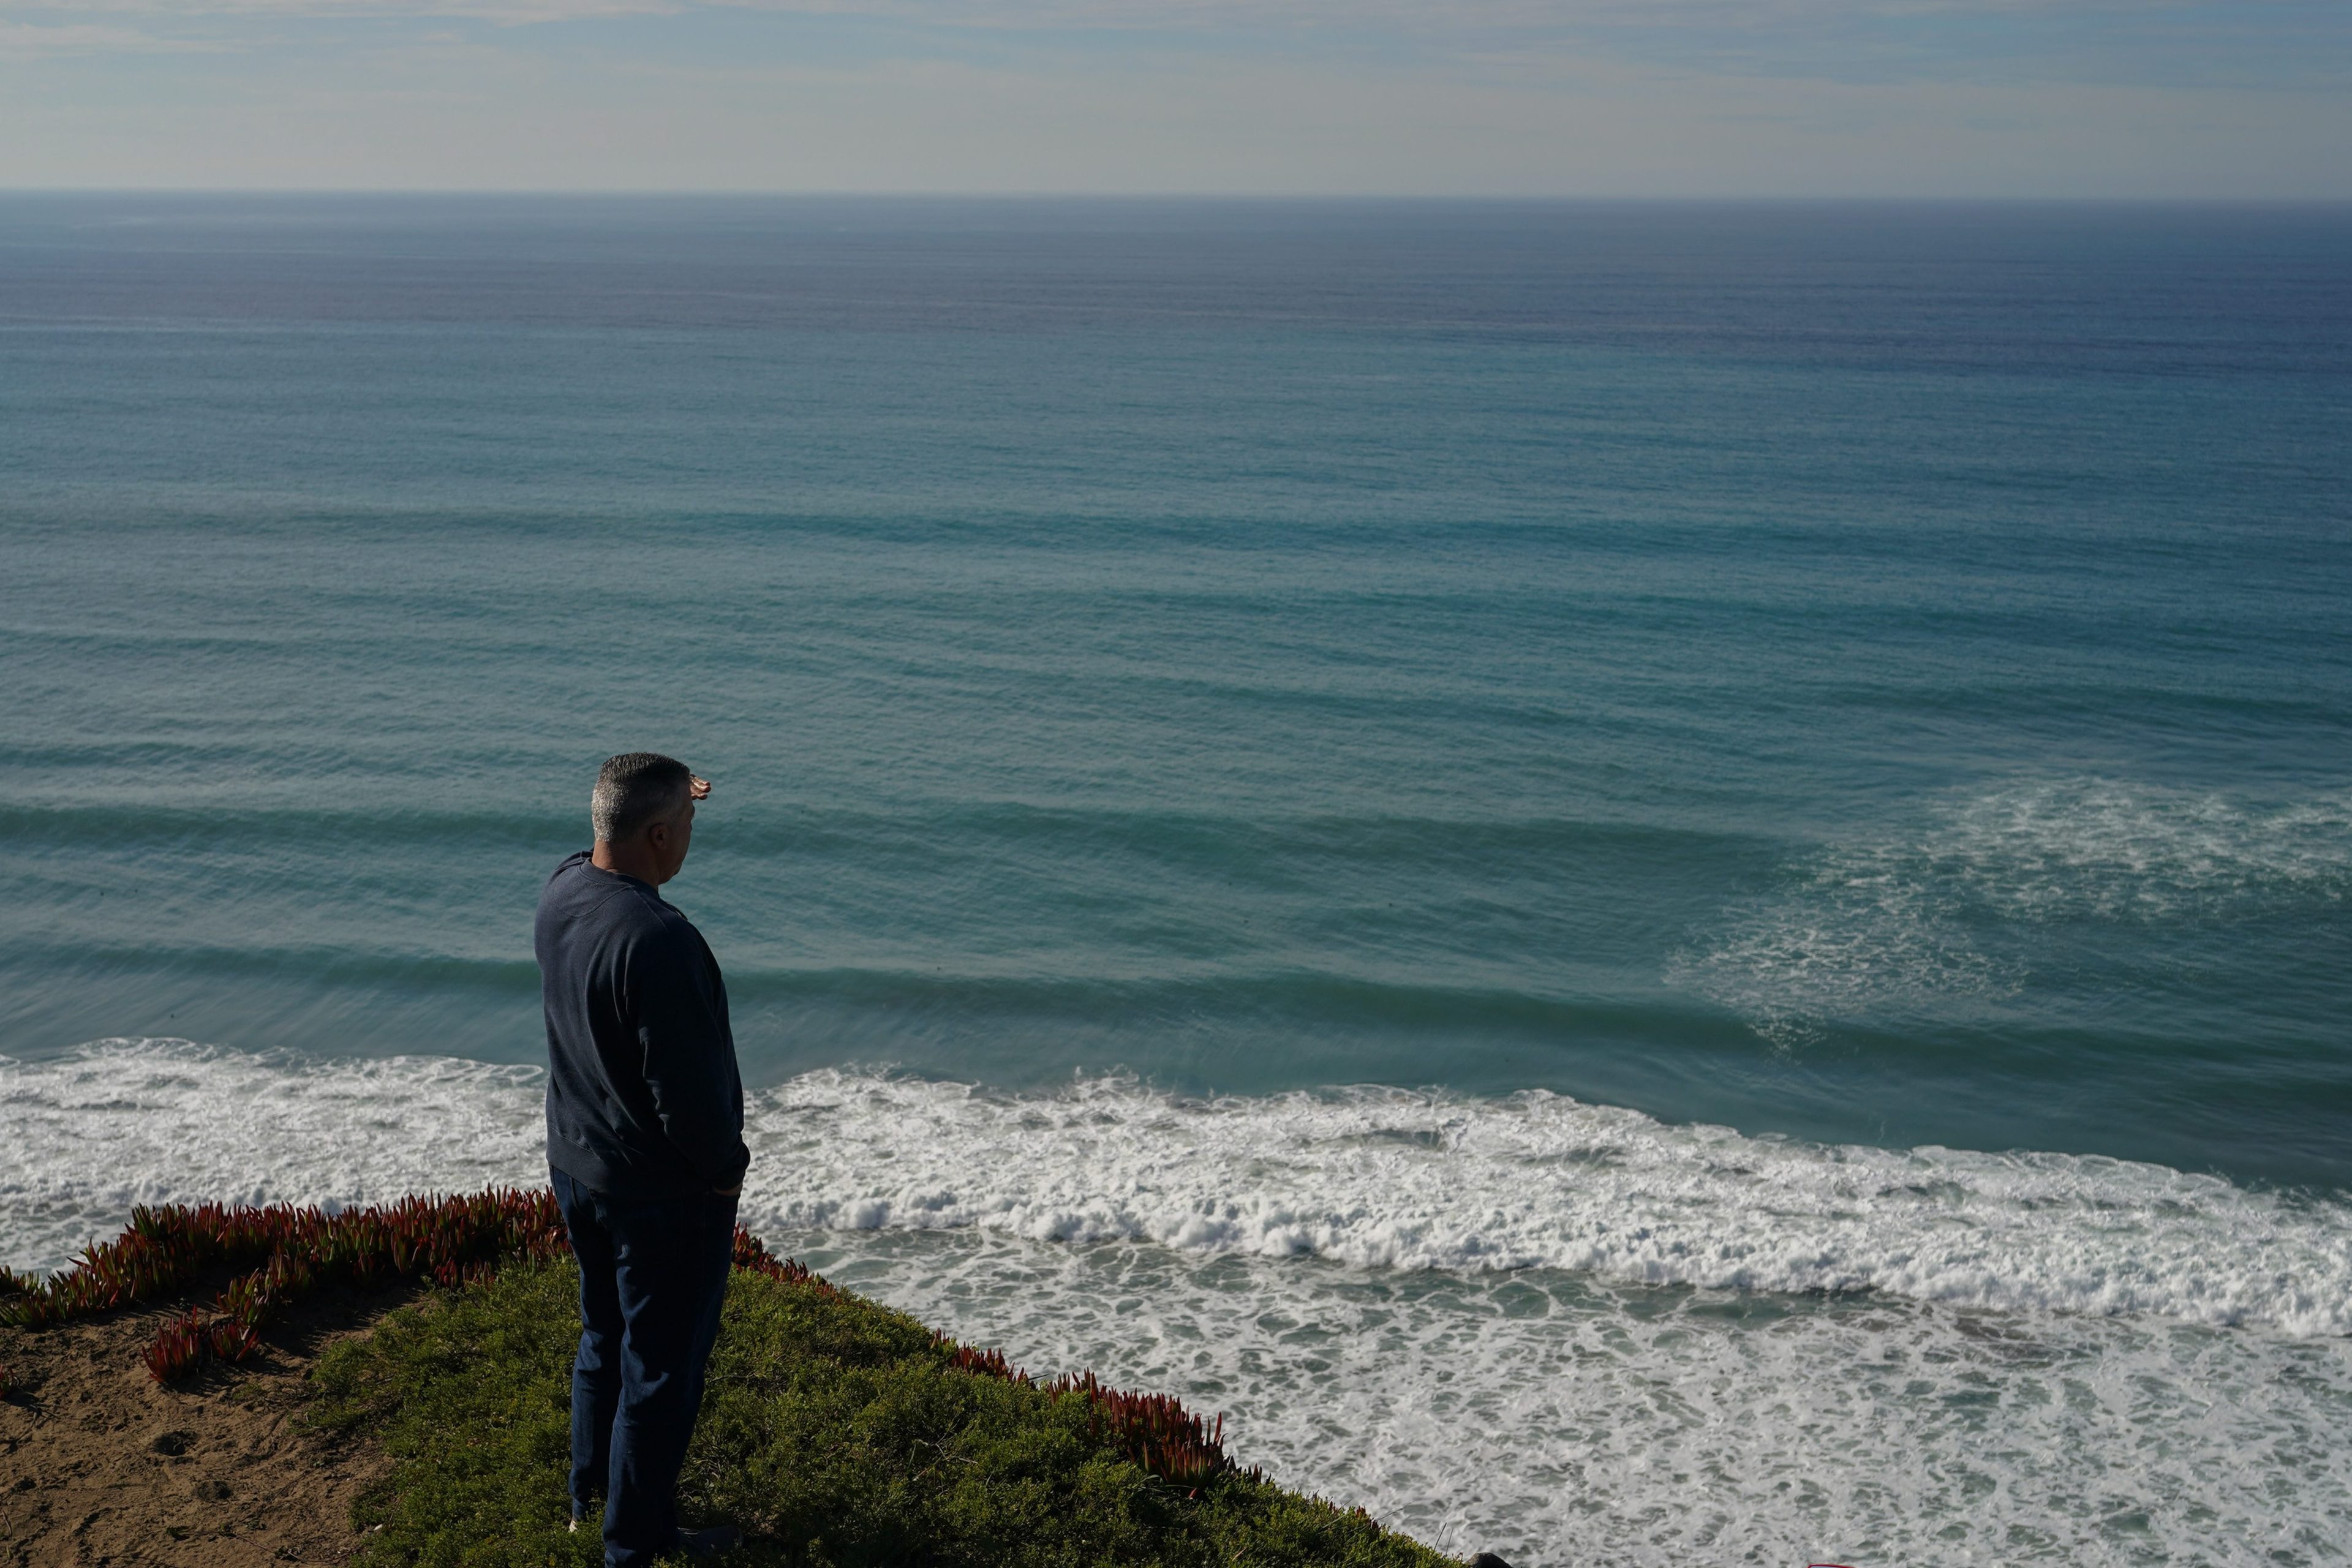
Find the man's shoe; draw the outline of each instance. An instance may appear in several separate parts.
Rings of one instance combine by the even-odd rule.
[[[678,1537],[677,1552],[688,1557],[698,1559],[715,1557],[731,1550],[741,1542],[742,1530],[731,1525],[718,1525],[696,1530],[680,1530]]]

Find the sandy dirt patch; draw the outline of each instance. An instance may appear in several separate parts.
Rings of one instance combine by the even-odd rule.
[[[389,1468],[380,1452],[313,1431],[303,1421],[305,1373],[329,1342],[366,1329],[413,1290],[368,1295],[330,1291],[295,1310],[254,1360],[235,1368],[213,1368],[182,1386],[160,1387],[151,1380],[140,1356],[167,1310],[128,1310],[34,1332],[0,1328],[0,1360],[12,1392],[0,1404],[0,1568],[90,1568],[105,1564],[155,1564],[184,1568],[345,1562],[360,1542],[350,1519],[353,1499]]]

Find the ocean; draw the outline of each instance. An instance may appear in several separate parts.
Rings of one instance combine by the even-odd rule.
[[[1223,1414],[1236,1457],[1456,1552],[1564,1564],[2326,1563],[2352,1552],[2352,207],[21,195],[0,196],[0,1262],[54,1268],[144,1200],[351,1201],[543,1179],[532,903],[549,868],[585,841],[588,784],[610,752],[670,751],[716,784],[672,897],[724,963],[752,1107],[745,1217],[777,1248],[1040,1373],[1085,1368]]]

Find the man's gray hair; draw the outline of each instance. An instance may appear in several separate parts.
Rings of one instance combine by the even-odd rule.
[[[601,766],[592,797],[592,823],[597,842],[620,842],[635,836],[649,824],[672,815],[688,799],[693,774],[685,765],[666,755],[642,752],[614,755]]]

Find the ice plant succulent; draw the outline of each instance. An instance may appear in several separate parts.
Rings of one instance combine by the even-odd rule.
[[[1088,1404],[1088,1432],[1151,1474],[1179,1485],[1196,1488],[1228,1471],[1244,1474],[1255,1482],[1265,1479],[1257,1468],[1241,1473],[1223,1449],[1221,1415],[1213,1425],[1188,1411],[1171,1395],[1137,1394],[1106,1387],[1092,1372],[1064,1375],[1039,1384],[996,1350],[969,1347],[938,1334],[934,1342],[947,1354],[949,1364],[967,1373],[1043,1388],[1047,1394],[1080,1397]]]
[[[395,1277],[424,1278],[446,1286],[482,1277],[502,1258],[551,1257],[566,1245],[551,1194],[494,1190],[440,1199],[407,1198],[393,1205],[327,1213],[314,1206],[193,1205],[134,1208],[130,1226],[115,1241],[91,1246],[71,1267],[44,1282],[14,1278],[15,1292],[0,1303],[0,1322],[34,1329],[122,1307],[184,1295],[207,1272],[221,1268],[239,1270],[208,1309],[191,1308],[165,1322],[144,1354],[151,1373],[160,1381],[184,1374],[207,1359],[241,1362],[257,1347],[261,1331],[287,1305],[325,1283],[373,1284]]]
[[[405,1278],[452,1287],[483,1280],[508,1260],[545,1260],[570,1249],[561,1216],[550,1193],[492,1188],[487,1192],[326,1212],[315,1206],[186,1205],[135,1207],[130,1226],[115,1241],[92,1245],[68,1268],[46,1280],[12,1273],[0,1278],[0,1323],[36,1329],[127,1306],[183,1297],[216,1268],[237,1271],[209,1306],[187,1306],[161,1325],[143,1357],[158,1383],[185,1376],[207,1362],[242,1362],[259,1347],[261,1332],[294,1300],[331,1283],[368,1286]],[[1089,1433],[1155,1477],[1193,1489],[1236,1468],[1223,1448],[1221,1415],[1212,1426],[1168,1395],[1135,1394],[1106,1387],[1090,1373],[1037,1383],[995,1350],[974,1349],[941,1336],[935,1342],[951,1366],[973,1375],[1000,1379],[1087,1401]],[[839,1289],[798,1261],[772,1254],[747,1228],[737,1227],[733,1247],[734,1266],[834,1298]]]
[[[1090,1372],[1038,1383],[996,1350],[966,1346],[944,1335],[933,1336],[950,1366],[971,1374],[1039,1387],[1051,1394],[1080,1397],[1087,1403],[1089,1433],[1150,1473],[1176,1484],[1193,1489],[1236,1468],[1223,1448],[1221,1415],[1213,1426],[1184,1409],[1179,1401],[1169,1395],[1134,1394],[1107,1387]],[[738,1226],[734,1243],[734,1266],[838,1296],[838,1289],[796,1260],[775,1258],[749,1230]],[[1246,1473],[1254,1481],[1265,1479],[1255,1468]]]
[[[1083,1397],[1089,1403],[1089,1433],[1105,1439],[1147,1471],[1181,1485],[1199,1487],[1234,1467],[1222,1447],[1222,1415],[1212,1426],[1187,1411],[1174,1396],[1132,1393],[1103,1387],[1090,1372],[1048,1385]],[[1253,1479],[1264,1479],[1255,1468],[1249,1474]]]

